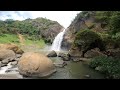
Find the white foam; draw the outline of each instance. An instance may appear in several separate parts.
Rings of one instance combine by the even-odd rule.
[[[0,74],[5,74],[5,72],[7,69],[12,67],[11,63],[8,63],[7,66],[1,67],[0,70]]]

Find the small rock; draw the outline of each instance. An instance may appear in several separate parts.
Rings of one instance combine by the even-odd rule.
[[[73,59],[72,60],[72,61],[77,62],[79,62],[81,60],[77,58]]]
[[[6,73],[13,72],[19,72],[17,67],[15,66],[13,66],[9,68],[5,71]]]
[[[4,64],[2,63],[1,67],[7,66],[7,64]]]
[[[99,66],[94,69],[98,71],[99,71],[103,68]]]
[[[60,57],[64,60],[62,61],[70,61],[70,58],[66,56],[64,57]]]
[[[57,54],[54,50],[52,51],[46,55],[48,56],[46,57],[57,57]]]
[[[16,57],[19,58],[23,55],[20,54],[16,54]]]
[[[9,62],[9,59],[5,59],[1,61],[1,63],[6,64],[10,63]]]
[[[85,75],[86,78],[90,78],[90,75]]]
[[[13,72],[18,72],[20,71],[16,70],[9,69],[5,71],[6,73]]]
[[[0,61],[0,67],[1,69],[2,64]]]
[[[19,54],[23,54],[24,52],[22,49],[18,48],[18,50],[14,53]]]
[[[13,61],[15,62],[11,62],[11,65],[17,65],[18,63],[18,61]]]
[[[67,65],[67,63],[63,61],[59,62],[61,63],[54,63],[55,66],[58,67],[62,68]]]
[[[71,57],[70,58],[70,54],[64,54],[64,52],[61,56],[61,58],[65,61],[70,61]]]
[[[4,71],[7,73],[12,71],[8,69],[9,70]]]
[[[83,61],[81,62],[85,61],[89,61],[91,59],[89,58],[84,58],[76,57],[72,57],[71,60],[75,62]]]
[[[62,57],[67,55],[65,54],[60,52],[58,55],[58,57]]]
[[[16,58],[13,60],[18,61],[19,61],[20,58]]]
[[[10,57],[12,58],[9,58],[10,63],[11,61],[15,61],[15,57]]]

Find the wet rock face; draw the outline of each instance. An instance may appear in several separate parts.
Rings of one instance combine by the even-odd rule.
[[[55,67],[52,61],[44,55],[40,54],[41,53],[28,52],[26,53],[24,53],[20,59],[18,63],[18,67],[20,74],[24,76],[37,77],[44,77],[50,75],[56,71]]]
[[[48,28],[50,29],[45,30],[41,30],[42,37],[44,38],[46,43],[51,43],[51,45],[54,39],[58,34],[59,32],[60,34],[60,31],[64,28],[59,24],[57,23],[52,26]]]

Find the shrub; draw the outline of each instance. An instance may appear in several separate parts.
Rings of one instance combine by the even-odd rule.
[[[75,41],[74,42],[75,46],[80,47],[82,47],[82,49],[87,50],[85,49],[90,49],[98,47],[98,49],[99,47],[102,51],[104,48],[101,37],[96,33],[95,32],[88,29],[87,30],[83,30],[78,32],[76,35]]]
[[[120,48],[120,32],[118,33],[117,33],[114,35],[113,35],[112,39],[113,38],[115,42],[116,48]]]
[[[90,63],[90,67],[95,69],[99,67],[98,71],[105,74],[106,76],[106,77],[114,79],[120,79],[120,67],[119,69],[120,64],[120,60],[118,59],[113,58],[113,57],[99,56],[94,58],[93,58]]]
[[[120,24],[119,26],[120,20],[120,15],[113,15],[110,20],[110,29],[112,33],[113,34],[117,34],[115,33],[120,32]]]
[[[111,37],[113,36],[105,33],[98,33],[101,37],[103,42],[106,49],[113,47],[114,49],[115,45],[115,40]]]
[[[101,22],[102,21],[103,23],[103,21],[107,23],[109,23],[110,17],[113,13],[113,11],[96,11],[96,13],[95,17],[96,21],[100,21]]]

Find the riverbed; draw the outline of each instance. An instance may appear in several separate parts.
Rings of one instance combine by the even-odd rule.
[[[88,66],[87,62],[81,62],[83,61],[76,62],[70,61],[66,61],[67,65],[61,68],[60,67],[56,67],[57,70],[58,71],[54,73],[50,76],[42,78],[36,78],[39,79],[104,79],[104,75],[103,75],[96,71],[92,69]],[[47,46],[47,47],[43,49],[39,49],[31,46],[27,47],[23,47],[23,49],[25,52],[32,51],[41,53],[46,55],[48,52],[50,47]],[[60,61],[63,60],[59,57],[52,57],[54,58],[49,58],[54,62]],[[24,79],[32,79],[34,78],[28,77],[21,77]],[[17,71],[16,73],[14,72],[11,74],[18,75],[19,77],[19,73]],[[7,74],[6,75],[11,73],[6,73],[3,75]],[[66,51],[62,50],[65,52],[68,52]]]

